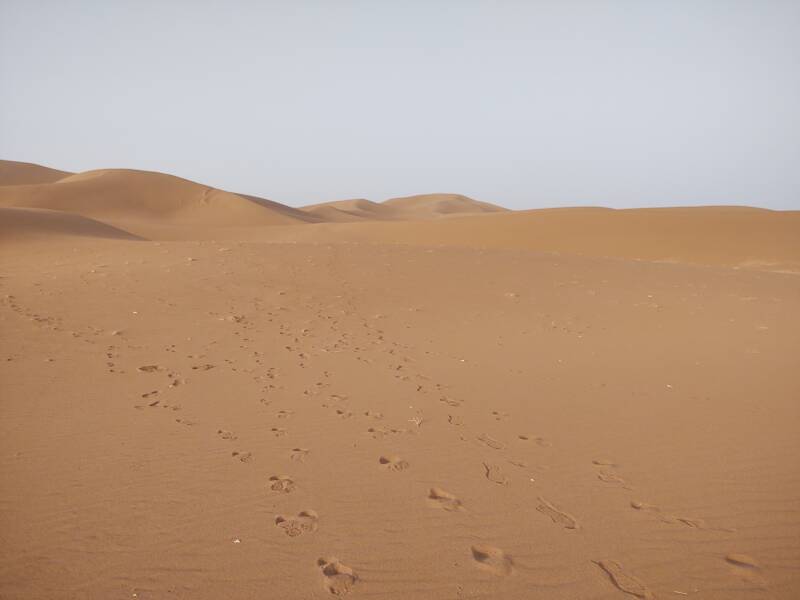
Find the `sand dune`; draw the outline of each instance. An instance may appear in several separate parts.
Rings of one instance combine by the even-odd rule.
[[[480,201],[458,194],[425,194],[387,199],[383,204],[399,211],[403,214],[422,219],[448,215],[503,212],[507,212],[505,208],[485,202]]]
[[[118,169],[85,172],[69,176],[51,184],[8,186],[0,187],[0,206],[43,208],[71,212],[115,224],[138,223],[162,225],[207,226],[219,227],[292,224],[306,222],[305,213],[260,199],[253,200],[169,175],[152,172]]]
[[[306,206],[303,210],[319,216],[322,221],[333,222],[350,222],[380,220],[395,220],[402,221],[425,220],[446,216],[503,212],[507,209],[484,202],[478,201],[459,194],[424,194],[390,199],[381,203],[377,203],[364,199],[344,200]]]
[[[317,216],[321,222],[347,222],[381,220],[390,220],[398,218],[398,212],[384,204],[376,203],[366,199],[350,199],[305,206],[301,210]]]
[[[35,239],[51,239],[62,236],[118,239],[131,240],[141,239],[127,232],[109,225],[83,216],[65,212],[45,209],[23,208],[6,208],[0,208],[0,242],[6,242]]]
[[[73,174],[72,173],[54,169],[31,163],[5,160],[0,160],[0,186],[11,185],[21,185],[51,183]]]

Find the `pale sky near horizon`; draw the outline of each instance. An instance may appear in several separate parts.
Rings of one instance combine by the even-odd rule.
[[[376,200],[422,192],[457,192],[515,209],[570,205],[641,206],[703,204],[745,204],[780,209],[800,209],[800,2],[791,0],[445,1],[288,1],[280,2],[0,0],[0,158],[33,162],[72,171],[117,167],[162,171],[232,191],[262,196],[294,206],[357,196]]]

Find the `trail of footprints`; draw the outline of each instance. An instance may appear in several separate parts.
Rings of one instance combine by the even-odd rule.
[[[331,595],[344,596],[352,591],[360,580],[355,571],[334,557],[318,559],[324,587]],[[604,559],[594,563],[612,585],[625,594],[646,600],[654,598],[652,591],[639,579],[627,571],[616,560]],[[478,569],[499,577],[512,575],[515,571],[514,559],[501,549],[487,544],[474,544],[470,549],[473,562]],[[276,515],[274,525],[288,537],[293,538],[318,531],[320,516],[312,509],[305,509],[293,515]],[[667,514],[655,505],[632,499],[629,506],[636,511],[652,515],[662,523],[683,525],[688,528],[727,532],[736,530],[708,527],[703,520]],[[581,527],[576,517],[543,496],[538,496],[536,509],[556,525],[568,531],[579,531]],[[466,507],[458,496],[440,487],[431,487],[425,500],[432,507],[449,513],[466,512]],[[592,461],[597,480],[610,488],[631,489],[617,471],[618,465],[612,460],[601,458]],[[760,565],[748,555],[730,554],[724,558],[739,575],[759,580]],[[295,480],[289,475],[277,474],[269,477],[267,485],[270,494],[287,495],[298,489]],[[487,460],[482,463],[484,476],[489,483],[507,487],[511,481],[497,461]],[[409,462],[393,454],[379,455],[378,464],[385,471],[400,472],[410,469]],[[357,414],[343,406],[348,397],[333,394],[329,397],[334,404],[322,404],[322,408],[331,409],[340,419],[349,419]],[[175,387],[184,382],[178,375],[158,365],[142,365],[136,370],[146,374],[166,372],[171,381],[168,387]],[[405,433],[413,433],[411,429],[371,426],[366,431],[374,439]],[[506,450],[507,444],[481,432],[474,439],[489,450],[499,452]],[[153,390],[140,395],[147,401],[146,408],[169,408],[180,411],[180,406],[169,406],[159,398],[159,390]],[[538,435],[525,433],[517,435],[518,441],[546,448],[553,446],[550,441]],[[311,451],[301,447],[294,447],[288,455],[292,462],[303,463]],[[241,462],[248,463],[254,459],[251,452],[232,451],[232,457]],[[219,429],[215,432],[222,441],[235,441],[239,437],[231,431]],[[463,401],[442,395],[438,400],[450,408],[459,408]],[[465,423],[459,414],[448,414],[447,423],[460,428]],[[285,420],[293,416],[293,410],[283,409],[275,413],[275,418]],[[287,435],[287,430],[281,427],[272,427],[269,432],[277,438]],[[365,410],[362,416],[375,420],[383,420],[383,414]],[[507,458],[505,462],[527,470],[527,462]],[[196,371],[208,371],[216,366],[206,363],[191,367]],[[490,414],[496,421],[508,418],[508,413],[495,411]],[[175,420],[186,425],[194,424],[184,419]],[[421,417],[414,423],[418,429],[423,421]],[[419,385],[416,391],[423,393],[423,386]]]

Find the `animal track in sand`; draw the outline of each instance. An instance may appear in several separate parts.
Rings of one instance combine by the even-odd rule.
[[[408,462],[395,455],[384,455],[379,458],[379,463],[384,466],[389,470],[398,471],[402,471],[408,469],[410,465]]]
[[[320,558],[317,562],[323,573],[323,583],[326,590],[333,595],[338,596],[343,596],[351,592],[358,581],[358,577],[352,568],[342,563],[335,557]]]
[[[290,537],[296,537],[305,533],[317,531],[319,517],[315,511],[309,509],[302,511],[295,516],[290,517],[286,517],[282,515],[278,515],[275,519],[275,525],[283,530],[286,535]]]
[[[485,476],[489,481],[501,485],[507,485],[509,481],[500,466],[496,464],[484,462],[483,464],[485,471]]]
[[[161,366],[155,365],[144,365],[146,366],[141,366],[137,368],[138,371],[146,373],[150,373],[157,372],[163,370]]]
[[[252,462],[252,453],[248,452],[243,453],[238,451],[233,451],[232,454],[233,457],[238,458],[238,460],[244,463]]]
[[[270,431],[272,432],[275,437],[281,437],[285,435],[286,435],[287,431],[285,429],[281,428],[273,427]]]
[[[495,575],[502,576],[512,575],[514,569],[514,565],[512,557],[499,548],[493,546],[481,544],[482,545],[472,545],[471,550],[472,556],[479,568]]]
[[[519,434],[518,437],[520,440],[527,441],[531,441],[535,443],[541,447],[548,447],[552,446],[552,443],[540,436],[529,434]]]
[[[294,413],[290,410],[281,410],[276,414],[277,418],[283,418],[283,419],[291,417]]]
[[[463,424],[463,420],[460,416],[456,415],[448,415],[448,421],[451,425],[458,426],[462,426]]]
[[[148,398],[159,394],[159,390],[156,390],[142,394],[141,395],[142,398]],[[159,402],[157,401],[154,403],[149,406],[153,406]]]
[[[438,487],[434,487],[430,489],[428,496],[429,505],[451,512],[464,510],[461,500],[454,495]]]
[[[226,440],[236,440],[237,436],[232,432],[220,429],[218,429],[217,433],[221,439]]]
[[[283,475],[274,475],[269,478],[269,486],[272,491],[283,493],[292,493],[296,488],[296,484],[289,476]]]
[[[496,450],[500,450],[504,448],[504,445],[500,442],[483,433],[477,436],[478,441],[491,448]]]
[[[619,465],[612,460],[603,458],[604,459],[596,459],[591,462],[597,466],[612,467],[616,467]]]
[[[292,449],[290,456],[290,460],[297,462],[304,462],[311,450],[307,449],[298,447]]]
[[[510,414],[504,412],[498,411],[492,411],[492,415],[495,419],[499,421],[508,417],[509,415]]]
[[[539,503],[537,510],[550,517],[553,522],[561,525],[566,529],[575,530],[580,529],[576,519],[571,515],[561,510],[547,500],[540,496],[538,499]]]
[[[615,561],[611,560],[603,560],[599,561],[592,561],[606,573],[615,587],[626,593],[646,600],[650,600],[655,598],[652,592],[648,589],[644,583],[637,578],[624,571],[621,565]]]

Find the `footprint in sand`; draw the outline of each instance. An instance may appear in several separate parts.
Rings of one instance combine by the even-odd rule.
[[[448,415],[448,423],[455,426],[459,426],[463,425],[463,420],[460,416],[454,415]]]
[[[597,478],[605,483],[621,486],[627,489],[626,485],[626,481],[618,475],[609,471],[602,471],[597,474]]]
[[[379,427],[377,428],[371,427],[367,429],[367,433],[374,439],[380,439],[384,437],[393,434],[405,433],[409,430],[390,428]]]
[[[439,401],[449,406],[454,407],[460,407],[462,403],[460,400],[458,400],[448,397],[445,396],[441,397]]]
[[[766,581],[761,573],[761,565],[755,558],[745,554],[733,553],[725,556],[725,561],[732,566],[734,575],[748,583],[762,587],[766,585]]]
[[[637,501],[631,501],[630,506],[636,510],[653,514],[662,522],[670,524],[681,524],[691,528],[732,533],[736,531],[735,529],[709,527],[702,519],[682,517],[663,513],[660,507],[653,505]]]
[[[737,567],[756,570],[761,568],[759,563],[753,558],[748,555],[742,554],[734,553],[732,554],[728,554],[725,558],[726,562]]]
[[[571,515],[561,510],[547,500],[540,496],[538,499],[539,503],[537,510],[550,517],[553,522],[562,526],[566,529],[575,530],[580,529],[576,519]]]
[[[290,537],[296,537],[305,533],[313,532],[317,530],[319,517],[315,511],[311,510],[303,510],[295,516],[289,517],[278,515],[275,519],[275,525],[283,530],[286,535]]]
[[[482,545],[472,545],[471,550],[472,556],[476,564],[479,568],[495,575],[502,576],[512,575],[514,569],[514,565],[512,557],[499,548],[493,546],[480,544]]]
[[[402,471],[408,469],[410,465],[408,462],[395,455],[384,455],[379,458],[379,463],[385,466],[388,470],[397,471]]]
[[[485,471],[485,476],[489,481],[501,485],[507,485],[509,481],[505,475],[501,467],[497,464],[484,462],[483,464]]]
[[[243,463],[247,463],[252,461],[252,453],[248,452],[244,452],[244,453],[237,451],[232,452],[232,456],[236,458]]]
[[[656,598],[652,592],[648,589],[644,583],[637,578],[624,571],[622,567],[618,562],[611,560],[602,560],[600,561],[593,561],[597,565],[607,574],[613,584],[620,590],[636,597],[648,600]]]
[[[269,486],[271,491],[282,493],[292,493],[296,488],[296,484],[289,476],[283,475],[274,475],[269,478]]]
[[[281,410],[276,414],[277,418],[281,418],[283,419],[291,417],[293,415],[293,411],[289,410]]]
[[[537,444],[541,447],[549,447],[553,444],[541,436],[530,434],[519,434],[518,437],[521,440],[526,441],[530,441]]]
[[[292,449],[290,456],[290,460],[297,462],[304,462],[310,452],[310,450],[303,448],[298,447]]]
[[[454,495],[438,487],[434,487],[430,489],[428,496],[428,501],[430,505],[451,512],[464,510],[461,500]]]
[[[503,412],[499,411],[492,411],[492,415],[495,419],[499,421],[509,416],[508,413]]]
[[[491,448],[496,450],[500,450],[504,448],[504,445],[500,442],[492,438],[485,433],[477,436],[478,441]]]
[[[285,435],[286,435],[287,431],[283,428],[273,427],[270,431],[272,432],[275,437],[281,437]]]
[[[226,440],[236,440],[237,436],[232,432],[224,430],[218,429],[217,433],[221,439]]]
[[[190,367],[194,370],[199,370],[206,371],[215,368],[215,365],[209,364],[203,364],[201,365],[197,365]]]
[[[316,562],[323,572],[323,583],[326,590],[330,593],[336,596],[343,596],[351,592],[358,581],[358,577],[352,568],[342,563],[335,557],[321,558]]]
[[[619,465],[610,459],[601,458],[603,459],[596,459],[591,462],[597,466],[609,467],[613,468]]]

